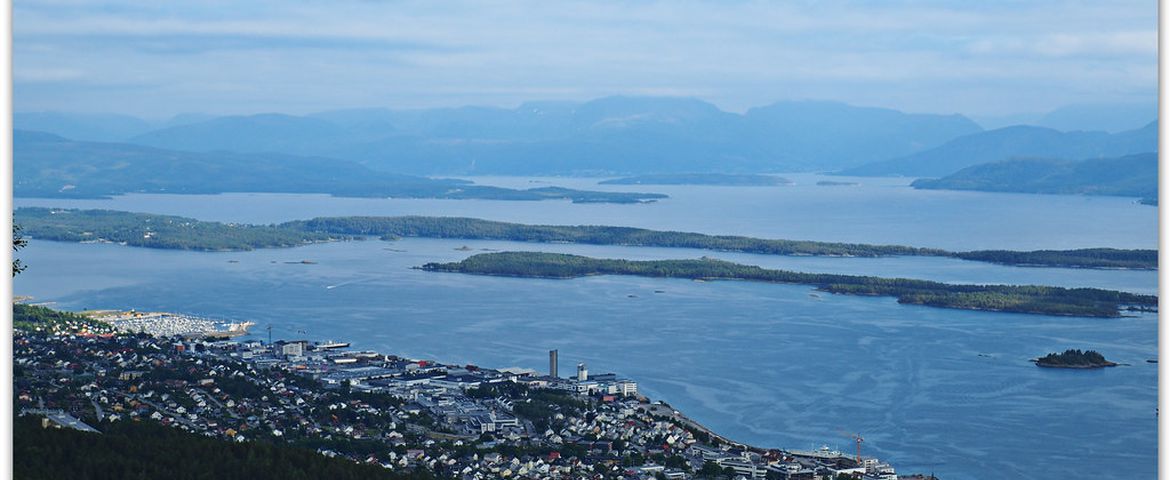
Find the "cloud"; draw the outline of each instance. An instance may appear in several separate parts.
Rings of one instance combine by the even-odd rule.
[[[77,80],[85,77],[85,73],[80,70],[67,68],[43,68],[30,67],[23,68],[18,71],[13,71],[14,79],[19,82],[58,82],[72,80]]]
[[[977,39],[969,44],[969,49],[972,53],[984,55],[1022,55],[1046,57],[1087,58],[1129,56],[1133,56],[1145,59],[1156,57],[1158,32],[1154,30],[1147,31],[1128,31],[1076,33],[1057,33],[1037,35],[1026,37],[1006,37]]]
[[[923,111],[973,111],[1001,104],[1038,112],[1093,96],[1095,100],[1156,98],[1156,7],[1147,1],[921,2],[712,1],[564,2],[508,1],[495,2],[345,1],[315,3],[273,0],[180,2],[50,0],[14,4],[14,71],[17,109],[81,108],[227,112],[247,108],[289,112],[350,106],[418,107],[465,104],[514,105],[530,99],[580,99],[609,94],[691,94],[737,110],[782,99],[815,97]],[[135,98],[85,90],[98,83],[158,85]]]

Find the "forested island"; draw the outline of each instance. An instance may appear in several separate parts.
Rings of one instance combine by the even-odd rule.
[[[695,185],[718,186],[768,186],[789,185],[794,184],[791,180],[777,176],[758,174],[741,174],[693,173],[691,174],[668,174],[642,175],[612,179],[598,182],[602,185]]]
[[[1092,288],[1070,288],[1039,286],[983,285],[961,285],[921,280],[833,274],[818,274],[769,269],[708,258],[698,259],[642,261],[591,258],[577,255],[539,252],[499,252],[474,255],[460,262],[444,263],[428,263],[418,268],[429,271],[539,278],[563,279],[595,275],[628,275],[663,278],[679,278],[699,280],[740,280],[790,284],[811,285],[822,291],[842,294],[896,297],[899,303],[948,308],[1067,316],[1118,317],[1124,309],[1155,310],[1158,297]]]
[[[1051,353],[1043,357],[1033,360],[1036,365],[1041,367],[1056,368],[1065,368],[1084,369],[1113,367],[1119,364],[1106,360],[1102,354],[1093,350],[1082,351],[1078,349],[1069,349],[1062,353]]]
[[[469,218],[408,216],[394,217],[353,216],[345,217],[323,217],[264,226],[207,222],[181,217],[102,210],[79,210],[27,207],[15,210],[15,220],[31,237],[62,241],[107,241],[145,247],[202,250],[247,250],[255,248],[295,246],[312,243],[376,236],[388,240],[404,237],[521,241],[527,242],[686,248],[773,255],[798,255],[851,257],[920,256],[947,257],[1009,265],[1080,268],[1157,269],[1157,250],[1091,249],[1023,251],[989,250],[962,252],[894,245],[880,245],[759,238],[608,226],[529,225]]]

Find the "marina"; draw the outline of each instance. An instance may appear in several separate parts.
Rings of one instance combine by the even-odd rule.
[[[190,338],[214,337],[221,338],[229,338],[247,335],[254,322],[232,322],[218,321],[198,316],[165,312],[151,312],[100,310],[82,312],[91,318],[108,323],[123,333],[143,333],[155,336],[182,336]]]

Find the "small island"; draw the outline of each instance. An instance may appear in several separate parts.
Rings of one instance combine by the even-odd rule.
[[[789,185],[794,184],[791,180],[777,176],[758,174],[713,174],[672,174],[642,175],[612,179],[598,182],[602,185],[696,185],[719,186],[770,186]]]
[[[1111,367],[1117,366],[1118,364],[1105,359],[1102,354],[1093,350],[1082,351],[1078,349],[1069,349],[1062,353],[1051,353],[1043,357],[1032,360],[1038,367],[1055,368],[1088,369]]]
[[[858,186],[861,184],[857,182],[839,181],[830,181],[826,180],[824,181],[819,181],[815,184],[818,186]]]

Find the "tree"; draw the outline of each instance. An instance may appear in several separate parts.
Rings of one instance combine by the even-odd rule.
[[[27,245],[28,241],[22,235],[22,229],[18,224],[13,224],[13,251],[14,253]],[[25,270],[28,267],[22,263],[19,259],[14,258],[12,262],[12,271],[13,277]]]
[[[709,478],[713,478],[719,476],[723,474],[723,469],[716,463],[707,459],[703,465],[702,469],[698,472],[700,476]]]

